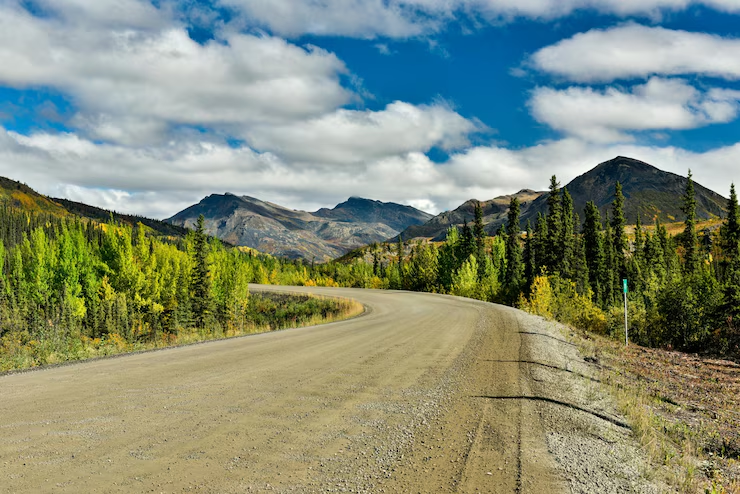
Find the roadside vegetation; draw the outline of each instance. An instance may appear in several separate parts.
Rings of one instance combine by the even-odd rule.
[[[7,206],[0,209],[0,371],[4,371],[247,334],[340,319],[360,313],[363,308],[353,301],[289,295],[249,294],[248,284],[253,281],[266,283],[270,281],[267,275],[279,261],[231,248],[204,234],[201,221],[197,230],[182,238],[157,237],[150,228],[140,223],[135,227],[111,221],[103,224],[74,217],[24,211]]]

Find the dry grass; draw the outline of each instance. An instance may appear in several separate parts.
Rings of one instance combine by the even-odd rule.
[[[602,380],[610,385],[622,411],[628,419],[652,462],[648,472],[681,493],[740,493],[740,365],[733,361],[708,358],[664,350],[648,349],[633,345],[626,348],[617,342],[590,334],[580,333],[577,337],[585,355],[593,355],[603,371]]]

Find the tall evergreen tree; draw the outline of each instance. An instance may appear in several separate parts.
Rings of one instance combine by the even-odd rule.
[[[574,268],[576,261],[575,252],[574,208],[572,198],[566,188],[562,188],[562,212],[561,235],[559,248],[560,254],[560,261],[559,270],[564,278],[570,279],[574,278]]]
[[[559,184],[554,174],[551,179],[547,201],[548,205],[546,255],[544,264],[550,272],[559,271],[562,258],[562,253],[560,250],[562,238],[562,208]]]
[[[538,212],[536,227],[533,241],[534,243],[535,275],[539,275],[543,269],[547,269],[548,249],[548,228],[546,219],[542,214]]]
[[[471,228],[466,220],[463,225],[459,245],[459,252],[457,256],[461,263],[462,263],[470,256],[475,254],[475,239]]]
[[[486,235],[483,223],[483,214],[482,207],[479,201],[476,200],[474,212],[474,225],[473,232],[475,239],[475,254],[478,260],[482,260],[485,252],[485,241]]]
[[[685,215],[685,226],[682,238],[682,243],[685,250],[684,265],[685,273],[692,274],[697,271],[699,263],[698,240],[696,229],[696,206],[697,204],[691,170],[689,170],[687,184],[683,199],[682,210]]]
[[[618,269],[616,263],[616,255],[612,239],[614,238],[612,226],[609,216],[609,212],[607,210],[604,224],[605,224],[604,238],[603,245],[604,269],[602,273],[601,282],[603,286],[603,303],[606,308],[616,302],[618,289],[617,285],[618,281]]]
[[[195,231],[193,235],[193,267],[191,277],[191,290],[192,296],[191,306],[195,323],[200,328],[204,330],[209,320],[211,313],[211,296],[208,258],[209,246],[207,237],[204,230],[204,216],[201,214],[198,218]]]
[[[738,198],[736,192],[734,182],[730,189],[730,196],[727,203],[727,216],[721,228],[720,232],[723,252],[726,258],[731,261],[740,258],[740,209],[738,205]]]
[[[522,286],[524,267],[522,261],[522,255],[520,243],[520,207],[518,198],[514,197],[510,201],[507,226],[506,263],[504,282],[504,288],[506,292],[508,301],[511,303],[517,299]]]
[[[625,232],[626,220],[624,210],[624,197],[621,183],[617,181],[615,185],[615,191],[614,200],[612,206],[612,217],[611,222],[612,236],[613,260],[614,276],[619,284],[626,275],[626,260],[625,253],[627,249],[627,237]]]
[[[582,232],[580,234],[576,234],[574,238],[574,262],[572,272],[573,276],[573,280],[576,284],[577,291],[581,294],[587,294],[590,287],[588,265],[586,259],[584,238]],[[574,225],[580,225],[580,218],[576,212],[574,215]]]
[[[594,292],[595,299],[598,301],[604,301],[604,273],[605,269],[604,248],[602,237],[602,227],[600,213],[597,207],[593,201],[589,201],[586,205],[585,212],[585,219],[583,227],[583,246],[586,263],[588,270],[589,282]]]
[[[526,225],[526,234],[523,253],[524,267],[524,290],[526,295],[528,295],[537,272],[535,253],[535,240],[530,220],[528,218]]]

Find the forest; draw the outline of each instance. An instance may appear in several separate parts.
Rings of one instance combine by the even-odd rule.
[[[740,217],[734,185],[730,189],[727,214],[719,228],[698,231],[694,190],[691,175],[681,202],[685,217],[682,233],[670,235],[662,223],[626,225],[622,187],[616,183],[613,201],[604,219],[593,201],[587,205],[583,220],[574,213],[571,195],[552,176],[546,214],[521,229],[517,199],[511,201],[507,223],[492,237],[485,233],[480,205],[471,223],[449,229],[444,242],[413,241],[371,245],[335,261],[317,265],[275,258],[247,249],[231,247],[205,234],[202,222],[185,236],[162,236],[140,222],[134,226],[110,219],[107,223],[0,205],[0,371],[170,344],[251,332],[259,325],[270,327],[285,321],[307,320],[316,312],[330,318],[352,310],[347,305],[315,300],[294,301],[249,295],[248,283],[315,286],[340,286],[445,293],[515,306],[580,328],[624,339],[622,279],[629,280],[628,313],[631,341],[646,346],[719,354],[740,354]]]
[[[0,355],[0,371],[8,370],[243,334],[341,317],[357,309],[356,304],[343,300],[249,294],[249,282],[270,283],[269,273],[278,273],[280,261],[225,245],[204,233],[201,219],[196,230],[183,237],[161,237],[143,223],[131,226],[113,221],[102,223],[77,217],[26,211],[7,206],[0,207]]]
[[[480,205],[470,225],[450,228],[444,243],[398,241],[397,246],[374,245],[345,257],[344,263],[337,262],[316,266],[311,273],[312,282],[319,284],[398,289],[446,293],[510,305],[584,329],[624,339],[623,279],[628,280],[628,313],[630,340],[645,346],[721,354],[740,354],[740,217],[735,186],[731,186],[726,215],[719,228],[698,230],[694,186],[690,173],[684,196],[677,198],[685,215],[682,232],[672,236],[658,219],[647,226],[638,218],[636,225],[627,227],[624,212],[625,201],[620,184],[616,183],[613,201],[604,219],[593,201],[587,204],[583,220],[573,211],[573,202],[567,190],[560,187],[554,175],[550,181],[547,214],[538,216],[535,226],[529,223],[521,230],[518,201],[514,197],[510,204],[507,223],[492,237],[485,236]]]

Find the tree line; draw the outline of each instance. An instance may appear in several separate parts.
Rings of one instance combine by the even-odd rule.
[[[683,232],[672,236],[657,218],[651,227],[646,227],[639,217],[632,233],[628,235],[624,209],[625,200],[620,183],[616,184],[612,203],[603,219],[596,204],[588,202],[581,220],[566,188],[561,188],[554,175],[551,180],[547,200],[547,214],[539,214],[533,226],[528,220],[522,232],[518,198],[511,198],[506,224],[491,238],[485,234],[481,206],[477,205],[472,225],[449,228],[444,243],[417,242],[370,246],[368,254],[346,264],[332,263],[316,266],[309,275],[315,283],[447,293],[516,306],[602,333],[623,337],[623,278],[629,281],[629,317],[631,339],[643,345],[667,347],[690,351],[738,352],[740,345],[740,217],[735,186],[731,187],[726,217],[718,231],[697,232],[696,199],[690,171],[681,209],[685,215]]]
[[[205,234],[203,220],[184,237],[163,237],[142,223],[132,226],[110,220],[106,224],[73,216],[64,217],[0,206],[0,355],[32,354],[41,362],[52,353],[62,353],[74,358],[92,342],[129,344],[173,338],[185,332],[224,334],[252,325],[256,317],[248,291],[248,283],[398,289],[452,294],[515,306],[588,329],[623,338],[622,279],[629,280],[629,317],[631,338],[640,344],[694,351],[738,352],[740,345],[740,212],[734,184],[727,205],[727,215],[718,231],[697,232],[696,199],[690,174],[682,203],[685,218],[683,232],[672,236],[658,219],[648,228],[639,220],[628,236],[621,185],[616,183],[613,201],[604,219],[593,202],[587,203],[582,220],[574,211],[572,196],[552,176],[547,201],[547,212],[521,228],[519,200],[512,198],[506,223],[493,237],[484,231],[482,208],[477,204],[472,223],[449,228],[444,243],[401,240],[393,244],[374,244],[339,261],[318,264],[287,260],[228,246]]]

